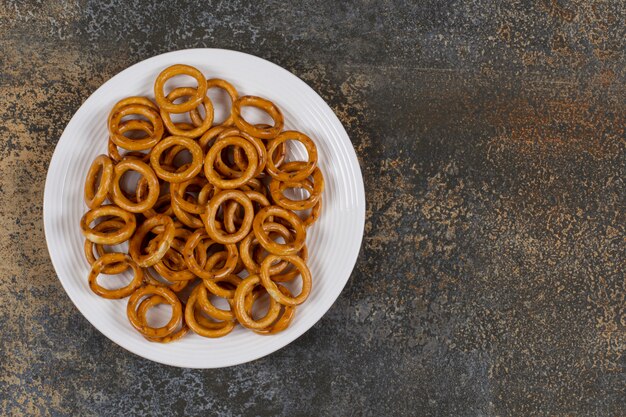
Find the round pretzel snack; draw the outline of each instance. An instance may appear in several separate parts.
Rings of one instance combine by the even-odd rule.
[[[151,308],[161,304],[168,304],[164,298],[158,295],[153,295],[141,301],[137,310],[137,315],[143,326],[148,326],[147,319],[147,311]],[[189,330],[189,328],[183,320],[179,330],[167,336],[161,337],[155,337],[143,336],[149,341],[161,343],[169,343],[181,339]]]
[[[196,176],[202,170],[203,156],[202,148],[192,139],[180,136],[169,136],[157,144],[152,150],[150,157],[150,163],[156,174],[160,178],[171,183],[177,183],[186,181]],[[181,172],[173,172],[165,170],[161,164],[160,157],[165,150],[176,145],[180,145],[189,151],[192,156],[192,160],[187,169]]]
[[[322,193],[324,189],[324,179],[319,168],[316,167],[312,172],[313,181],[306,179],[298,181],[282,182],[273,178],[270,184],[270,191],[272,198],[276,204],[284,208],[295,211],[311,209],[318,203],[321,198]],[[301,200],[292,200],[284,196],[284,191],[289,188],[303,188],[310,193],[308,198]],[[304,167],[305,163],[298,161],[293,161],[283,165],[282,169],[286,172],[290,172],[298,170]]]
[[[169,249],[174,238],[175,232],[174,221],[168,216],[159,214],[145,220],[141,226],[136,231],[129,243],[129,253],[135,262],[142,267],[149,267],[154,265],[161,260]],[[143,242],[147,234],[155,229],[158,226],[163,226],[163,231],[158,234],[159,239],[154,250],[146,254],[142,254],[141,247]]]
[[[254,233],[259,243],[270,253],[278,255],[294,255],[304,246],[306,233],[303,223],[297,215],[290,211],[278,206],[268,206],[260,210],[256,215],[253,222],[253,227]],[[271,216],[286,220],[294,231],[294,238],[292,242],[281,244],[272,240],[263,228],[263,223]]]
[[[206,95],[207,89],[207,83],[205,78],[201,72],[195,68],[187,65],[177,64],[167,68],[160,73],[155,82],[154,89],[156,102],[160,109],[172,113],[184,113],[195,109],[203,100]],[[189,98],[186,102],[178,104],[173,103],[173,101],[169,100],[164,93],[164,88],[166,81],[177,75],[188,75],[196,79],[198,85],[193,96]]]
[[[112,116],[109,122],[109,128],[110,138],[113,143],[125,149],[133,151],[138,151],[150,149],[160,141],[164,132],[164,126],[161,117],[157,111],[153,108],[142,105],[134,104],[124,107]],[[148,134],[148,137],[141,139],[132,139],[125,136],[120,129],[120,125],[122,122],[122,118],[130,115],[139,115],[147,118],[151,126],[151,132],[146,130],[145,125],[137,123],[128,124],[124,131],[141,130]]]
[[[277,319],[280,312],[280,306],[273,297],[270,297],[270,305],[267,313],[263,318],[256,320],[252,317],[251,312],[252,308],[246,309],[245,302],[245,298],[254,290],[256,286],[261,285],[261,278],[257,275],[250,275],[241,282],[237,288],[233,299],[234,303],[234,310],[237,320],[245,327],[252,329],[262,329],[271,325]]]
[[[180,125],[180,124],[173,123],[170,114],[166,111],[161,109],[161,116],[166,128],[172,135],[193,138],[199,137],[207,131],[211,126],[213,122],[214,112],[213,106],[208,96],[205,96],[201,103],[205,110],[205,118],[201,119],[196,107],[190,113],[195,112],[198,116],[197,120],[201,122],[196,126],[185,124]],[[176,99],[183,97],[191,97],[195,94],[196,89],[188,87],[180,87],[173,90],[168,94],[167,99],[173,103]]]
[[[233,103],[232,114],[235,124],[239,129],[255,137],[266,140],[275,138],[282,130],[284,123],[284,118],[281,111],[271,101],[255,96],[242,96]],[[255,107],[264,111],[273,119],[273,126],[265,127],[258,127],[246,121],[241,114],[241,107],[250,106]]]
[[[234,329],[236,322],[232,320],[228,320],[220,322],[214,322],[202,317],[199,311],[197,311],[196,306],[198,298],[198,293],[203,287],[199,285],[194,290],[188,300],[185,310],[185,320],[190,328],[200,336],[211,338],[216,338],[224,336],[229,333]]]
[[[295,255],[281,256],[270,254],[265,259],[261,265],[260,277],[262,284],[266,289],[272,298],[281,304],[292,306],[302,304],[308,297],[310,293],[312,280],[310,271],[303,259]],[[295,297],[286,295],[281,292],[275,282],[271,278],[269,271],[272,264],[278,260],[285,260],[294,265],[301,274],[302,280],[302,289],[299,295]]]
[[[217,194],[209,201],[206,212],[201,215],[203,221],[207,232],[211,239],[221,244],[237,243],[245,237],[251,229],[254,217],[254,209],[251,201],[247,195],[243,192],[238,190],[224,190]],[[218,229],[218,223],[216,220],[218,210],[223,203],[229,200],[233,200],[240,204],[244,210],[244,215],[241,226],[236,232],[230,233],[226,233]]]
[[[104,249],[103,245],[92,242],[85,238],[84,249],[85,256],[91,267],[97,259],[94,255],[93,251],[95,246],[97,252],[100,257],[107,253]],[[116,231],[124,226],[123,222],[115,220],[106,220],[94,226],[93,231],[103,232]],[[128,264],[122,262],[117,264],[106,265],[101,269],[100,273],[109,275],[113,275],[121,273],[128,269]]]
[[[254,177],[258,164],[258,154],[253,144],[239,136],[229,136],[215,142],[213,146],[209,149],[204,162],[204,171],[206,179],[215,186],[223,190],[239,188]],[[215,171],[214,165],[217,156],[222,150],[231,145],[241,147],[248,159],[248,165],[238,178],[230,179],[226,180],[221,178]]]
[[[261,329],[254,329],[255,332],[262,335],[270,335],[275,334],[284,330],[289,326],[295,316],[296,306],[286,306],[282,305],[282,311],[277,319],[272,324],[265,328]],[[245,298],[245,308],[249,315],[256,299],[261,295],[261,291],[255,290]],[[279,285],[278,287],[281,292],[287,296],[291,296],[291,292],[286,287]]]
[[[111,299],[120,299],[128,296],[143,284],[143,271],[128,255],[121,253],[109,253],[104,255],[94,262],[89,273],[88,278],[89,286],[93,292],[104,298]],[[112,290],[106,289],[98,284],[97,278],[104,268],[110,265],[120,264],[118,263],[124,263],[128,265],[133,269],[134,275],[130,283],[123,287]]]
[[[232,112],[232,105],[238,98],[238,93],[234,86],[225,80],[217,78],[207,79],[207,90],[213,88],[220,88],[227,92],[230,98],[231,102],[231,111],[229,115],[221,124],[223,126],[231,126],[234,124]],[[195,109],[190,111],[190,116],[193,123],[197,126],[201,124],[201,119],[199,113]]]
[[[131,158],[125,158],[114,167],[115,176],[113,180],[111,196],[114,203],[125,210],[134,213],[139,213],[144,212],[153,207],[156,203],[159,197],[160,187],[158,179],[155,173],[151,167],[145,163],[137,159]],[[148,188],[148,193],[146,197],[138,202],[134,202],[125,196],[120,184],[123,174],[131,170],[140,173],[145,180]]]
[[[284,182],[293,182],[303,180],[312,174],[317,164],[317,148],[314,142],[307,136],[302,133],[295,131],[284,131],[270,142],[267,147],[267,152],[269,156],[266,166],[267,171],[274,179]],[[274,164],[273,155],[278,146],[289,140],[295,140],[303,144],[307,150],[308,160],[304,165],[298,166],[298,170],[286,171],[279,168]]]
[[[133,292],[129,299],[127,306],[127,316],[132,326],[146,337],[157,338],[162,338],[171,335],[182,322],[182,306],[180,301],[174,292],[167,288],[162,286],[146,285]],[[159,296],[172,307],[172,317],[166,325],[158,328],[151,327],[144,320],[140,319],[137,313],[138,304],[144,296],[155,296]]]
[[[136,225],[135,215],[113,205],[103,205],[89,211],[84,214],[80,223],[82,233],[89,241],[100,244],[115,245],[123,242],[129,239],[135,231]],[[91,222],[98,218],[106,216],[112,216],[121,218],[125,225],[119,229],[108,232],[98,231],[90,227]]]
[[[101,205],[106,199],[110,190],[113,179],[113,163],[109,157],[105,155],[99,155],[93,162],[89,169],[85,183],[84,190],[84,200],[87,206],[92,209]],[[97,177],[100,172],[100,183],[96,186]]]

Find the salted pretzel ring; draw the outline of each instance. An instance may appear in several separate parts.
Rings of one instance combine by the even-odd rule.
[[[217,307],[211,302],[210,298],[209,293],[204,285],[198,285],[197,292],[197,305],[201,308],[204,313],[217,320],[226,321],[235,320],[235,316],[232,310],[232,303],[233,305],[232,299],[226,299],[230,306],[231,310],[227,310],[221,309]]]
[[[131,158],[120,161],[114,168],[115,176],[113,180],[111,196],[114,203],[125,210],[134,213],[141,213],[153,207],[156,203],[159,197],[160,191],[160,187],[158,179],[153,169],[147,164],[137,159]],[[131,170],[140,173],[147,183],[148,193],[142,200],[135,202],[125,196],[120,184],[120,181],[124,173]]]
[[[310,177],[312,179],[306,178],[301,180],[285,182],[272,178],[269,188],[272,197],[275,203],[287,209],[295,211],[306,210],[311,208],[316,205],[321,198],[325,185],[324,178],[319,167],[315,167]],[[303,188],[309,192],[309,197],[302,200],[292,200],[284,196],[284,191],[289,188]],[[293,161],[284,164],[281,168],[282,171],[288,173],[300,171],[305,168],[306,163],[299,161]]]
[[[260,277],[262,284],[266,289],[272,298],[281,304],[292,306],[302,304],[309,296],[311,289],[311,273],[304,260],[296,255],[282,256],[271,254],[264,260],[261,265]],[[286,295],[281,292],[276,283],[272,279],[269,271],[272,264],[276,261],[285,260],[294,265],[300,273],[302,278],[302,289],[299,295],[295,297]]]
[[[295,306],[286,306],[282,305],[282,311],[277,319],[272,324],[265,328],[261,329],[254,329],[255,332],[262,335],[270,335],[278,333],[286,329],[290,324],[295,316],[296,308]],[[260,295],[262,291],[255,290],[245,298],[245,307],[247,314],[251,314],[252,307],[255,301]],[[279,285],[278,287],[280,291],[287,296],[292,296],[291,292],[286,287]]]
[[[84,249],[85,256],[91,267],[97,259],[94,254],[94,247],[99,257],[100,257],[107,253],[104,249],[103,245],[94,243],[85,238]],[[103,232],[116,231],[124,226],[124,222],[113,220],[106,220],[97,224],[93,228],[94,231]],[[121,273],[128,269],[128,263],[119,263],[117,264],[112,264],[104,266],[99,273],[110,275],[113,275]]]
[[[154,265],[161,260],[169,249],[174,238],[175,232],[175,228],[173,220],[168,216],[159,214],[145,220],[132,237],[129,244],[129,253],[133,260],[141,267],[149,267]],[[141,247],[145,238],[149,232],[153,232],[158,226],[162,226],[163,231],[158,233],[159,239],[154,250],[146,254],[142,254]]]
[[[98,155],[95,159],[89,169],[84,186],[84,201],[89,208],[94,208],[100,206],[106,199],[111,188],[113,177],[113,163],[109,157],[105,155]],[[98,174],[100,174],[100,180],[98,185],[96,186]]]
[[[186,242],[192,234],[192,232],[181,227],[176,227],[175,232],[175,237],[171,243],[170,248],[161,260],[153,266],[156,272],[169,281],[175,283],[183,282],[187,283],[191,280],[195,279],[196,275],[189,269],[184,259],[183,252]],[[202,242],[199,243],[200,249],[198,255],[198,259],[201,264],[205,263],[207,258],[205,249],[203,252],[204,247]]]
[[[265,168],[267,156],[266,146],[261,140],[250,135],[235,128],[230,128],[222,131],[217,137],[216,141],[219,141],[231,136],[235,136],[244,138],[252,144],[257,152],[257,168],[253,177],[257,177],[263,172]],[[238,170],[228,167],[222,160],[220,152],[216,155],[216,167],[224,174],[232,178],[235,178],[241,176],[243,171],[245,171],[248,165],[247,154],[243,152],[241,147],[234,147],[233,152],[233,160]]]
[[[237,243],[245,237],[251,229],[254,217],[254,209],[251,200],[244,192],[237,190],[224,190],[215,195],[208,203],[206,212],[201,215],[203,221],[207,232],[211,239],[221,244]],[[218,229],[218,223],[216,220],[218,210],[222,204],[228,200],[232,200],[237,202],[243,207],[244,213],[241,226],[236,232],[230,233],[226,233]]]
[[[229,115],[220,125],[223,126],[230,126],[234,124],[232,113],[232,105],[238,98],[238,93],[234,86],[228,82],[222,79],[214,78],[207,80],[207,90],[213,88],[220,88],[227,92],[231,100],[231,111]],[[197,126],[201,124],[201,118],[196,109],[190,111],[190,116],[193,123]]]
[[[118,112],[125,107],[132,105],[138,105],[148,107],[158,111],[158,108],[149,98],[141,96],[132,96],[123,99],[117,102],[114,106],[110,112],[107,121],[108,125],[109,124],[113,116]]]
[[[253,222],[253,229],[256,237],[259,242],[269,253],[280,255],[294,255],[301,249],[305,242],[306,234],[304,226],[302,222],[298,216],[292,212],[278,206],[269,206],[261,209],[256,215]],[[281,244],[272,240],[263,228],[263,223],[271,216],[286,220],[294,231],[294,238],[292,242]]]
[[[199,335],[204,337],[213,338],[221,337],[231,332],[235,326],[236,322],[232,320],[228,320],[220,322],[213,322],[201,316],[196,308],[198,297],[198,293],[203,287],[199,285],[194,290],[188,300],[185,310],[185,320],[190,328]]]
[[[280,312],[280,304],[278,304],[274,298],[270,297],[270,303],[268,311],[264,317],[256,321],[249,312],[251,308],[246,310],[245,299],[258,285],[261,285],[261,278],[257,275],[250,275],[241,282],[236,289],[234,299],[233,297],[235,315],[240,324],[250,329],[262,329],[271,325],[277,319]]]
[[[157,144],[152,150],[150,157],[150,163],[156,174],[160,178],[171,183],[183,182],[196,176],[202,170],[203,156],[202,148],[192,139],[180,136],[169,136]],[[164,169],[161,164],[160,159],[163,152],[169,148],[178,145],[180,145],[189,151],[192,157],[192,161],[184,171],[180,172],[171,172]]]
[[[178,206],[184,211],[195,214],[200,214],[204,212],[206,208],[206,204],[208,201],[210,193],[216,191],[215,187],[211,184],[207,182],[205,178],[199,177],[195,177],[180,183],[175,183],[170,185],[170,192],[172,201],[175,201]],[[195,187],[199,188],[199,193],[196,199],[197,202],[190,202],[185,199],[186,192],[189,187]],[[202,191],[205,187],[208,190]]]
[[[236,213],[240,206],[236,202],[232,201],[224,207],[223,213],[224,225],[225,230],[230,233],[234,233],[237,229],[237,225],[235,223],[235,219],[239,225],[242,219],[238,218],[236,220]],[[262,208],[270,205],[270,203],[266,196],[256,191],[249,190],[244,192],[251,202],[258,204],[259,207]]]
[[[147,319],[147,310],[160,304],[168,304],[164,298],[158,295],[153,295],[141,301],[137,310],[137,315],[143,326],[148,326]],[[189,332],[189,328],[183,320],[179,330],[167,336],[161,337],[153,337],[143,336],[149,341],[161,343],[169,343],[180,339]]]
[[[284,131],[270,142],[267,147],[268,159],[266,165],[267,172],[275,179],[284,182],[293,182],[302,180],[310,176],[313,172],[317,164],[318,155],[315,143],[307,136],[300,132],[294,131]],[[299,169],[291,171],[286,171],[276,166],[272,157],[274,152],[280,144],[289,140],[295,140],[303,144],[307,151],[308,159],[304,165],[298,166]]]
[[[163,136],[164,130],[163,120],[156,109],[142,105],[134,104],[123,107],[110,118],[109,127],[110,138],[113,143],[125,149],[133,151],[138,151],[150,149],[158,143]],[[147,118],[151,126],[151,130],[145,129],[145,124],[139,123],[126,123],[124,132],[135,130],[140,130],[148,134],[148,137],[141,139],[133,139],[126,137],[120,129],[120,125],[122,122],[122,118],[131,115],[139,115]]]
[[[162,338],[171,335],[182,322],[182,306],[180,301],[173,291],[163,286],[146,285],[133,292],[127,304],[127,316],[132,326],[146,337],[155,338]],[[172,307],[172,316],[166,325],[158,328],[149,326],[145,321],[139,318],[137,310],[138,304],[144,296],[160,296],[168,304]]]
[[[239,136],[229,136],[215,142],[208,152],[204,162],[204,171],[206,179],[215,186],[224,190],[237,188],[243,185],[254,177],[258,164],[258,154],[253,144],[249,141]],[[228,146],[237,146],[242,148],[249,161],[248,165],[239,178],[229,179],[222,179],[215,171],[214,165],[217,155]]]
[[[184,113],[194,109],[201,103],[206,95],[207,89],[207,83],[205,78],[201,72],[195,68],[187,65],[178,64],[169,67],[162,71],[156,79],[154,87],[155,99],[160,109],[172,113]],[[195,90],[195,94],[184,103],[176,104],[169,100],[164,93],[164,88],[166,81],[177,75],[188,75],[196,79],[198,85]]]
[[[113,205],[103,205],[89,211],[84,214],[80,223],[82,233],[87,239],[94,243],[112,245],[121,243],[129,239],[135,231],[136,225],[135,215]],[[106,216],[113,216],[121,218],[124,222],[124,226],[117,230],[107,232],[95,230],[89,226],[94,220]]]
[[[112,299],[118,299],[125,298],[142,285],[143,281],[143,271],[129,256],[123,253],[107,253],[102,256],[92,264],[88,277],[89,285],[92,291],[103,298]],[[130,283],[123,287],[112,290],[106,289],[98,284],[97,278],[102,271],[108,266],[119,264],[120,263],[125,263],[133,269],[134,275]]]
[[[219,297],[227,299],[231,299],[234,297],[236,288],[242,280],[238,275],[230,274],[220,278],[216,278],[208,280],[203,280],[204,286],[213,294]],[[218,284],[225,284],[233,288],[230,289]]]
[[[281,131],[284,124],[284,118],[279,108],[270,101],[256,96],[242,96],[233,103],[232,114],[235,124],[239,129],[255,137],[262,139],[274,139]],[[255,107],[264,111],[273,119],[273,126],[264,128],[258,127],[246,121],[241,114],[241,107],[250,106]]]
[[[214,110],[213,105],[208,96],[205,96],[201,103],[205,109],[205,118],[201,119],[196,108],[189,112],[195,112],[198,116],[197,120],[200,122],[197,126],[185,124],[182,125],[173,123],[169,111],[161,110],[161,117],[166,128],[172,135],[193,138],[199,137],[207,131],[212,126],[214,115]],[[177,99],[183,97],[190,97],[194,95],[196,91],[196,89],[189,87],[180,87],[171,91],[167,96],[167,100],[173,103]]]

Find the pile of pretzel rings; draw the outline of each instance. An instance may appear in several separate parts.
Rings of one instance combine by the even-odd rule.
[[[167,68],[159,74],[154,85],[155,102],[146,97],[128,97],[115,104],[108,117],[108,155],[98,155],[89,168],[84,189],[84,200],[89,209],[79,221],[85,240],[84,251],[91,268],[87,279],[93,293],[108,299],[128,298],[127,315],[132,326],[150,341],[165,343],[178,340],[191,330],[201,336],[212,338],[225,336],[239,324],[262,335],[275,334],[287,328],[294,318],[296,306],[304,303],[311,291],[311,274],[307,265],[306,231],[320,216],[324,179],[317,165],[317,150],[313,141],[303,133],[284,130],[283,114],[271,101],[255,96],[241,96],[231,84],[222,79],[207,79],[197,68],[179,64]],[[214,106],[206,92],[211,88],[222,88],[229,95],[232,103],[229,116],[222,124],[214,124]],[[171,320],[161,328],[149,325],[146,312],[159,304],[170,304],[172,311]],[[99,276],[120,274],[130,269],[133,279],[123,288],[109,289],[98,284]],[[242,107],[256,107],[272,117],[273,125],[253,125],[242,116]],[[301,142],[307,150],[308,160],[285,162],[288,140]],[[193,76],[198,86],[174,88],[167,93],[163,90],[168,79],[178,75]],[[269,299],[268,311],[261,317],[256,317],[252,307],[262,298]],[[302,281],[301,290],[296,296],[283,284],[300,277]],[[130,191],[123,178],[129,170],[141,175]],[[306,198],[298,201],[284,196],[287,189],[301,189]],[[105,247],[128,243],[128,251],[117,252]],[[187,114],[189,122],[173,122],[172,114]],[[229,309],[216,308],[215,298],[225,298]]]

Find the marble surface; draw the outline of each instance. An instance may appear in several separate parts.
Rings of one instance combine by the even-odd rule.
[[[626,96],[624,47],[626,4],[621,1],[420,1],[343,2],[151,1],[4,1],[0,5],[0,226],[0,414],[33,416],[204,415],[237,416],[368,416],[409,415],[498,416],[513,415],[626,416],[626,314],[625,309],[626,225]],[[73,113],[98,86],[125,67],[159,53],[191,47],[218,47],[243,51],[269,59],[303,78],[329,103],[347,128],[362,165],[368,204],[363,248],[351,279],[334,306],[318,324],[290,346],[253,363],[220,370],[186,370],[159,365],[130,354],[105,338],[80,315],[60,286],[46,251],[42,220],[44,178],[55,144]]]

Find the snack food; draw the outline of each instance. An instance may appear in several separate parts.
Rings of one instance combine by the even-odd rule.
[[[190,331],[209,338],[226,336],[239,324],[261,335],[275,334],[287,328],[293,320],[298,306],[308,299],[314,280],[307,266],[306,231],[320,216],[324,179],[318,164],[318,154],[314,141],[302,132],[285,130],[282,112],[273,102],[260,97],[241,95],[231,83],[217,78],[207,79],[197,68],[180,64],[165,68],[154,81],[154,101],[147,97],[134,96],[122,99],[114,105],[108,117],[108,155],[99,155],[90,166],[84,188],[84,197],[88,210],[79,222],[85,239],[84,251],[90,270],[87,281],[94,293],[105,298],[128,298],[127,314],[130,324],[149,341],[167,343],[181,339]],[[224,89],[231,101],[228,116],[221,124],[214,123],[214,105],[206,92],[211,87]],[[149,322],[148,311],[161,304],[171,305],[172,316],[164,326],[155,326]],[[272,125],[250,123],[241,112],[244,107],[256,107],[273,119]],[[288,140],[299,141],[307,151],[307,160],[286,162]],[[109,275],[122,274],[133,277],[121,288],[109,289],[99,284]],[[180,75],[192,77],[196,84],[167,90],[166,81]],[[301,189],[309,196],[300,200],[291,199],[284,194],[288,189]],[[255,313],[255,305],[263,298],[269,299],[269,307],[263,317]],[[285,285],[300,277],[302,290],[295,292]],[[128,188],[125,178],[131,170],[138,179]],[[128,249],[104,247],[127,244]],[[188,118],[186,122],[177,121],[182,115]]]

